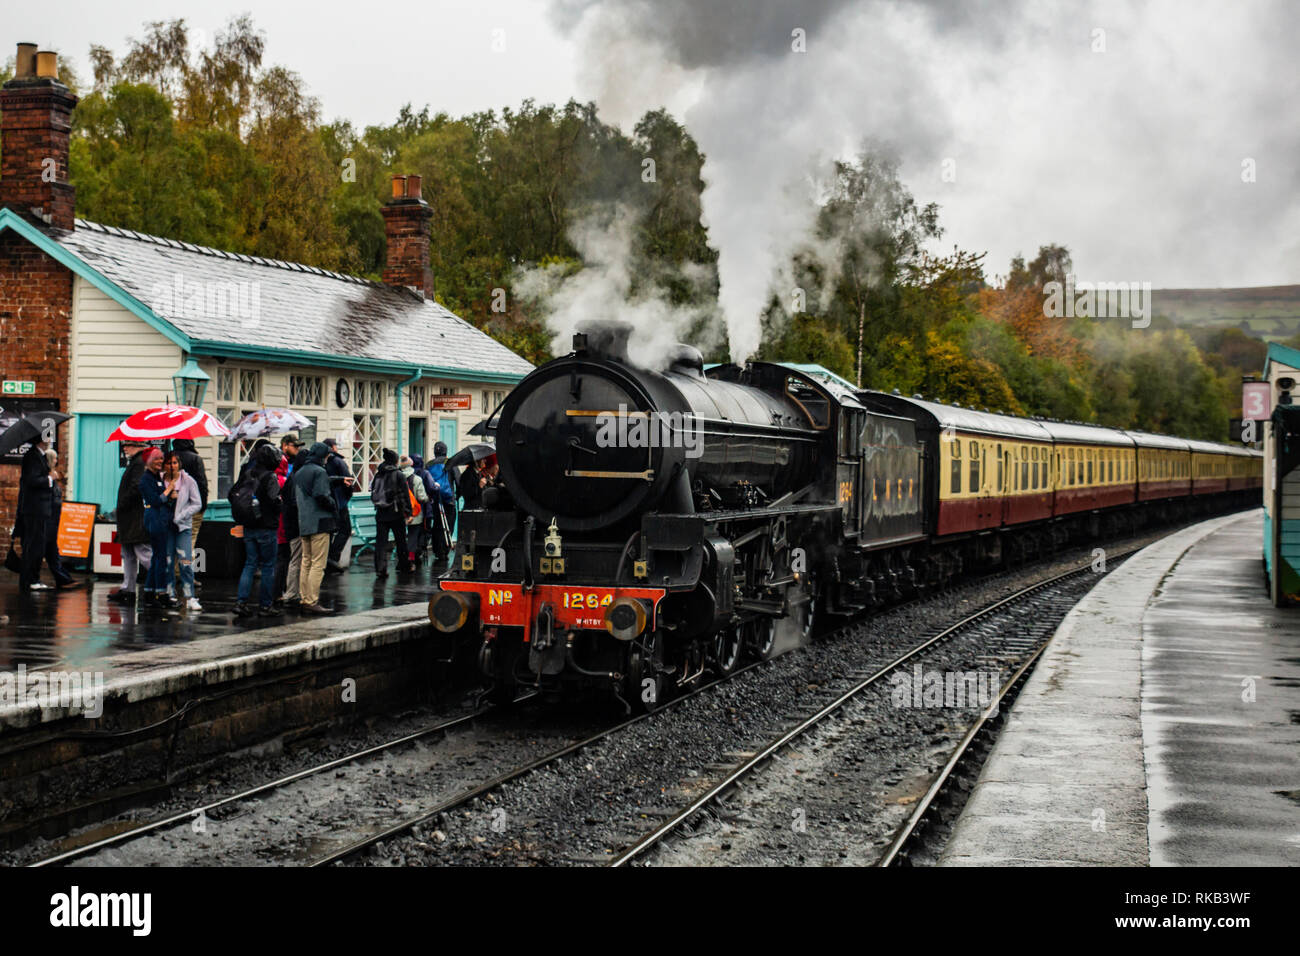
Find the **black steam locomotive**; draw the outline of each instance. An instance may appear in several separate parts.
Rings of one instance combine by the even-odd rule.
[[[706,376],[699,351],[679,345],[662,372],[638,368],[627,360],[628,325],[602,322],[575,334],[572,353],[536,369],[511,392],[492,420],[504,490],[461,514],[454,562],[430,603],[430,619],[442,633],[471,633],[479,642],[479,665],[498,699],[512,699],[522,685],[556,691],[575,684],[604,686],[631,707],[651,707],[673,686],[687,685],[709,671],[726,676],[748,654],[763,659],[810,633],[824,616],[851,614],[939,584],[967,569],[1055,547],[1077,533],[1099,533],[1103,514],[1131,524],[1151,505],[1193,495],[1194,488],[1142,494],[1143,448],[1128,433],[1082,425],[1050,431],[1049,424],[863,391],[793,366],[762,362],[714,367]],[[1202,452],[1235,461],[1254,452],[1211,445]],[[1126,452],[1134,475],[1127,487],[1114,468]],[[1214,497],[1219,504],[1231,497],[1227,484]],[[1172,454],[1163,437],[1151,450]]]

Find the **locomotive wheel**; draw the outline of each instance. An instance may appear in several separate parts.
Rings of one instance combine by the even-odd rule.
[[[749,652],[759,660],[766,661],[775,656],[776,642],[776,627],[774,619],[764,616],[755,619],[747,625]]]
[[[740,624],[721,628],[711,641],[710,656],[713,669],[718,676],[725,677],[730,676],[736,669],[741,657],[744,645],[744,635]]]
[[[796,607],[793,617],[801,643],[809,642],[819,630],[818,595],[814,586],[808,596],[808,600]]]
[[[667,686],[662,669],[663,641],[657,632],[631,643],[627,653],[624,683],[624,695],[635,713],[646,713],[655,710],[662,704]]]

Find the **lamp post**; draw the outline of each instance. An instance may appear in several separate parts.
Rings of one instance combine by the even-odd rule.
[[[191,356],[172,376],[174,387],[175,400],[178,404],[200,408],[211,377],[200,368]]]

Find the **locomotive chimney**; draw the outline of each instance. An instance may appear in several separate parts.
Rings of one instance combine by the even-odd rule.
[[[628,359],[628,341],[633,328],[631,324],[621,320],[595,319],[580,323],[573,340],[574,352],[585,352],[588,357],[626,363]]]
[[[703,357],[701,352],[695,347],[685,343],[679,343],[672,348],[669,354],[669,370],[681,374],[688,375],[698,378],[703,378]]]

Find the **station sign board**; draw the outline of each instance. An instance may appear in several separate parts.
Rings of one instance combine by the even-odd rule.
[[[1272,412],[1272,383],[1266,382],[1251,382],[1243,383],[1242,404],[1244,420],[1264,421],[1270,419]]]
[[[467,394],[438,394],[430,397],[432,409],[436,411],[470,410],[472,406],[472,397]]]

